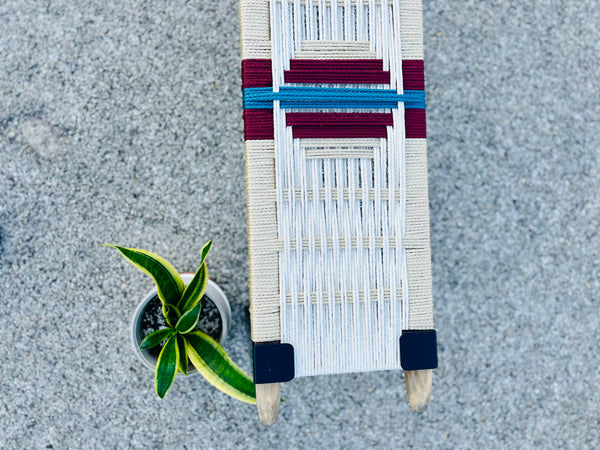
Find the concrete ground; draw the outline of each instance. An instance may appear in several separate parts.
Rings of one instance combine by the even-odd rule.
[[[0,367],[0,447],[8,449],[167,448],[592,448],[600,442],[600,311],[600,118],[600,10],[595,1],[424,1],[434,295],[440,357],[430,408],[422,414],[409,411],[401,373],[392,372],[297,379],[284,386],[285,403],[275,427],[260,426],[254,407],[237,403],[209,387],[201,378],[179,378],[163,402],[152,393],[152,374],[135,359],[130,347],[128,322],[139,297],[153,284],[99,242],[110,242],[150,249],[168,257],[180,270],[193,270],[203,243],[211,237],[215,244],[209,260],[211,272],[232,300],[234,328],[226,348],[245,370],[250,370],[246,228],[237,5],[235,1],[191,1],[1,0],[0,5]]]

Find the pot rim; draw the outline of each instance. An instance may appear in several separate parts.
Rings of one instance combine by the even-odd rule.
[[[139,349],[142,339],[139,332],[139,326],[142,312],[147,304],[157,293],[157,289],[155,288],[146,294],[137,306],[132,317],[131,326],[131,340],[134,351],[140,361],[149,369],[154,370],[156,365],[156,359],[150,356],[148,351]],[[226,340],[231,323],[231,310],[229,302],[225,294],[215,281],[209,278],[205,295],[211,299],[219,311],[222,321],[222,332],[218,343],[222,344]],[[184,272],[179,274],[186,286],[193,279],[194,273]],[[188,370],[188,375],[192,375],[198,373],[192,365]]]

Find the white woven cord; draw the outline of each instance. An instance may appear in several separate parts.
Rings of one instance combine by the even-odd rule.
[[[388,140],[381,139],[360,146],[334,139],[325,139],[309,142],[305,139],[293,139],[291,129],[285,126],[285,112],[275,106],[276,160],[280,160],[276,173],[276,189],[282,193],[278,211],[279,236],[282,240],[280,271],[282,341],[294,344],[297,376],[373,370],[399,367],[397,342],[402,328],[400,287],[393,281],[401,278],[399,253],[390,244],[390,234],[397,238],[388,210],[381,198],[381,191],[385,188],[387,198],[391,195],[387,180],[388,152]],[[399,41],[383,41],[381,21],[388,18],[381,6],[363,4],[358,7],[347,1],[334,7],[322,0],[307,4],[298,0],[294,2],[271,0],[271,19],[274,79],[281,85],[284,71],[290,67],[290,59],[363,59],[383,58],[385,68],[389,70],[389,47],[395,43],[399,52]],[[364,17],[380,17],[371,30]],[[402,132],[401,126],[389,129],[391,134]],[[362,17],[360,30],[355,18],[358,14]],[[355,197],[359,190],[363,197]],[[337,301],[331,301],[332,292]]]

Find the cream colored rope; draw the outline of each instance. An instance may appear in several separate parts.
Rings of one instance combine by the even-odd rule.
[[[273,140],[248,140],[246,144],[246,165],[247,169],[246,184],[248,207],[248,227],[251,312],[252,331],[251,335],[253,342],[263,342],[280,340],[280,312],[278,248],[279,246],[275,195],[264,195],[265,192],[274,192],[275,188],[274,150],[275,145]]]

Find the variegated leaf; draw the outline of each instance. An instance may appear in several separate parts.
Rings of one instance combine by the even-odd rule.
[[[193,308],[182,315],[176,325],[176,328],[179,333],[184,334],[191,332],[196,326],[198,322],[201,308],[200,303]]]
[[[159,355],[156,366],[155,375],[155,388],[157,395],[163,399],[167,392],[173,383],[178,369],[179,350],[176,336],[171,336],[163,347]]]
[[[163,304],[177,305],[184,290],[184,284],[179,274],[171,264],[159,255],[143,250],[122,247],[108,244],[103,244],[116,249],[133,265],[145,273],[152,277],[156,284],[159,297]]]
[[[163,314],[167,322],[170,327],[175,327],[179,320],[181,315],[178,309],[173,305],[169,305],[163,304],[162,308]]]
[[[192,280],[186,288],[182,296],[178,306],[182,314],[190,310],[197,305],[204,294],[208,281],[208,270],[205,261],[208,254],[212,246],[212,241],[208,241],[203,248],[201,254],[201,261],[199,267]]]
[[[172,328],[166,328],[164,329],[160,329],[150,334],[143,339],[140,345],[140,350],[150,349],[158,345],[170,336],[176,333],[176,330]]]
[[[177,335],[177,342],[179,349],[179,354],[178,365],[180,372],[187,376],[188,370],[188,358],[187,351],[185,343],[185,339],[181,336]]]
[[[232,397],[244,402],[254,404],[256,403],[256,392],[253,380],[240,369],[231,359],[217,342],[206,334],[200,331],[194,331],[185,335],[187,351],[190,360],[195,367],[213,386]]]

